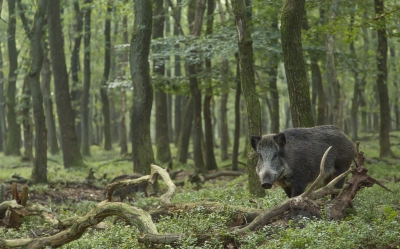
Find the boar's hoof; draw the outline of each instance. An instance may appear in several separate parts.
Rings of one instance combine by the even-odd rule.
[[[262,184],[262,188],[266,189],[270,189],[272,186],[272,184],[270,183],[265,182],[263,183]]]

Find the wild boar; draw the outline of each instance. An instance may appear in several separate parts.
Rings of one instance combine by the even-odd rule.
[[[305,190],[308,184],[314,181],[319,174],[321,160],[324,153],[329,146],[333,146],[328,154],[324,168],[325,170],[325,178],[324,183],[326,184],[337,176],[346,171],[350,166],[356,155],[356,151],[355,144],[336,126],[330,125],[307,128],[295,128],[287,129],[278,134],[269,134],[262,137],[256,136],[251,136],[251,147],[258,153],[259,157],[256,171],[260,179],[261,185],[264,189],[270,189],[275,184],[282,187],[286,194],[289,198],[301,195]],[[336,188],[342,188],[345,180],[344,178],[335,185]]]
[[[141,193],[143,196],[147,197],[147,189],[148,183],[147,181],[134,185],[130,185],[116,189],[113,193],[112,196],[112,200],[114,201],[117,199],[122,202],[128,197],[132,197],[133,196],[137,193]],[[137,173],[133,173],[135,174],[125,175],[121,175],[114,178],[110,183],[125,180],[137,179],[143,176],[144,175]],[[106,191],[104,191],[104,199],[106,196]]]

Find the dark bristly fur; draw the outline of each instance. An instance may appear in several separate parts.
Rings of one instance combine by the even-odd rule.
[[[259,156],[257,171],[261,183],[264,188],[271,188],[274,183],[282,187],[289,198],[297,196],[303,193],[309,183],[314,181],[319,174],[320,162],[324,153],[329,146],[333,146],[328,155],[325,165],[325,184],[348,169],[356,155],[356,150],[355,145],[338,127],[330,125],[308,128],[297,128],[287,129],[278,134],[269,134],[262,137],[254,136],[251,137],[251,144],[254,150],[258,152]],[[334,186],[338,188],[342,187],[344,183],[344,178]]]

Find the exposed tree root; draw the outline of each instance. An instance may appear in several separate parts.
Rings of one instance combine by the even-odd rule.
[[[179,203],[171,204],[170,202],[174,195],[176,187],[165,170],[156,165],[151,165],[152,171],[150,175],[133,180],[128,180],[112,183],[106,186],[108,200],[115,189],[131,184],[137,184],[144,181],[154,182],[159,174],[169,187],[167,193],[160,197],[164,204],[159,208],[148,213],[124,203],[117,203],[104,201],[100,203],[89,213],[85,216],[80,218],[72,218],[60,221],[53,217],[43,208],[39,207],[34,208],[17,206],[11,203],[0,203],[0,217],[5,206],[23,216],[30,215],[38,215],[50,221],[59,228],[68,228],[52,236],[30,239],[0,240],[0,248],[9,247],[41,248],[47,246],[56,247],[80,238],[87,228],[98,225],[103,219],[109,216],[117,216],[129,224],[137,227],[142,235],[138,242],[170,244],[174,244],[189,236],[196,237],[199,244],[207,240],[217,237],[229,243],[235,243],[235,236],[240,236],[259,229],[288,212],[294,212],[300,210],[304,210],[312,216],[320,216],[320,204],[314,201],[322,197],[333,194],[338,195],[331,203],[328,214],[332,219],[338,220],[342,218],[344,209],[352,206],[352,200],[360,188],[369,187],[376,183],[387,190],[381,183],[367,175],[367,171],[364,165],[363,152],[358,152],[358,163],[359,167],[350,169],[333,180],[325,186],[317,190],[314,189],[323,178],[324,174],[323,170],[325,161],[330,148],[328,148],[321,161],[320,168],[320,174],[310,188],[301,195],[284,201],[268,210],[253,209],[234,207],[212,202],[186,203]],[[234,228],[212,234],[159,234],[153,222],[162,215],[170,215],[178,212],[187,212],[201,205],[208,213],[228,208],[238,213]],[[335,183],[352,172],[352,177],[346,184],[343,191],[334,188]],[[247,223],[246,227],[236,227]]]

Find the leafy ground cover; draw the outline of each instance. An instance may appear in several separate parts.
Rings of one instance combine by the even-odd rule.
[[[361,147],[367,158],[366,166],[369,170],[370,175],[379,180],[394,192],[392,194],[377,186],[361,190],[354,200],[355,211],[341,222],[330,221],[324,216],[320,219],[300,217],[292,221],[276,221],[255,233],[251,233],[238,239],[236,244],[215,238],[199,246],[194,237],[189,236],[176,245],[160,245],[156,248],[303,248],[400,248],[400,158],[378,159],[378,148],[376,136],[367,133],[361,141]],[[246,176],[229,177],[208,181],[201,187],[186,181],[184,187],[179,187],[173,201],[177,203],[208,201],[218,202],[226,205],[225,209],[210,214],[205,211],[204,207],[199,206],[191,211],[163,217],[156,221],[157,228],[160,233],[186,233],[190,234],[203,233],[211,234],[223,231],[236,225],[232,206],[238,206],[267,209],[286,199],[284,192],[279,188],[270,189],[264,198],[254,198],[249,196]],[[128,161],[112,161],[119,157],[117,150],[106,152],[92,146],[92,157],[86,159],[87,168],[63,170],[61,156],[51,156],[48,165],[50,184],[30,186],[30,202],[37,202],[47,207],[61,219],[69,217],[84,215],[103,199],[103,189],[107,182],[105,179],[92,182],[86,179],[90,167],[94,169],[96,178],[100,178],[107,172],[108,181],[115,176],[132,172],[132,163]],[[65,245],[61,248],[154,248],[154,245],[141,244],[136,240],[140,235],[136,228],[117,222],[112,218],[106,218],[104,227],[88,229],[80,239]],[[26,217],[19,231],[0,227],[0,238],[16,238],[46,236],[57,231],[39,217]],[[29,178],[31,170],[29,164],[20,162],[18,157],[5,157],[0,166],[0,183],[7,181],[14,174]],[[143,198],[138,195],[130,204],[146,210],[159,207],[160,203],[156,197]],[[400,146],[395,143],[392,148],[395,154],[400,156]],[[175,168],[181,168],[186,171],[193,170],[189,165],[175,165]],[[400,137],[400,133],[393,133],[394,138]],[[220,162],[219,165],[228,165],[230,162]],[[9,186],[6,197],[10,198]],[[161,190],[165,187],[161,181]],[[186,174],[181,174],[183,180]]]

